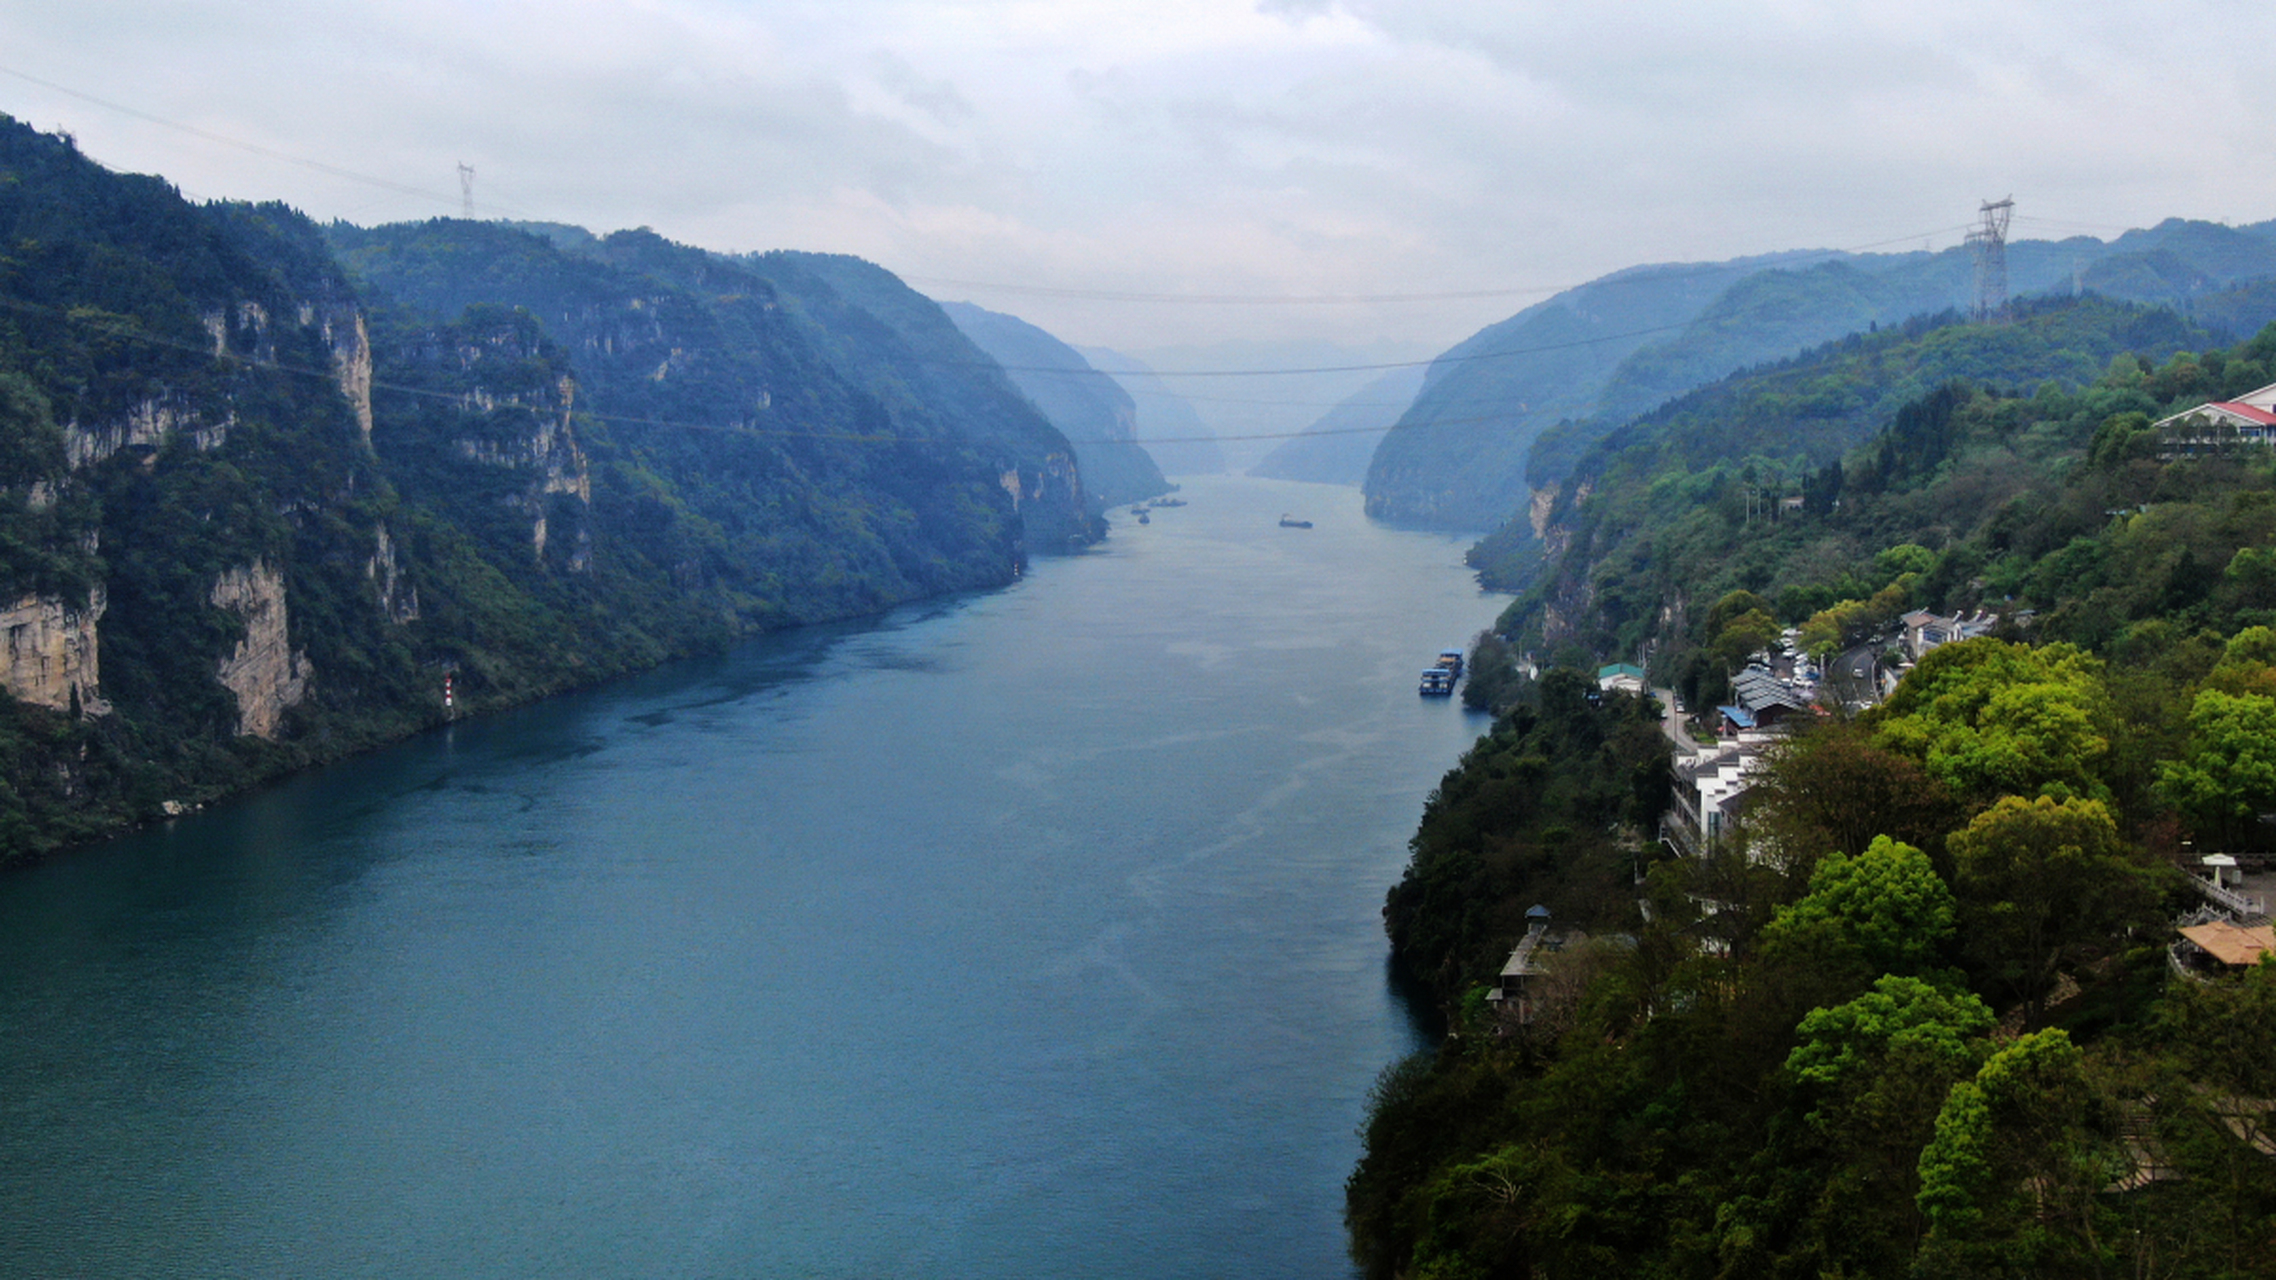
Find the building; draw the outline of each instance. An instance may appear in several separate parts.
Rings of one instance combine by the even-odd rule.
[[[1742,811],[1750,777],[1759,767],[1767,735],[1748,733],[1740,740],[1711,743],[1688,755],[1679,752],[1672,764],[1670,809],[1662,816],[1661,842],[1679,856],[1698,858],[1713,855]]]
[[[1721,735],[1729,737],[1752,731],[1773,729],[1792,715],[1809,710],[1810,704],[1790,680],[1782,679],[1764,666],[1755,663],[1741,671],[1731,679],[1731,703],[1718,707]]]
[[[2276,931],[2267,924],[2249,927],[2221,919],[2178,929],[2182,941],[2175,950],[2175,962],[2185,970],[2236,969],[2251,967],[2276,950]]]
[[[1616,663],[1600,667],[1597,673],[1597,685],[1600,690],[1606,692],[1624,692],[1639,696],[1643,694],[1646,687],[1645,674],[1642,668],[1632,664]]]
[[[2159,456],[2166,458],[2218,452],[2249,446],[2264,447],[2276,442],[2276,383],[2228,401],[2207,403],[2160,420],[2153,426],[2159,435]]]
[[[1552,966],[1549,960],[1553,955],[1586,940],[1586,935],[1575,930],[1553,927],[1548,907],[1537,904],[1526,911],[1527,930],[1510,954],[1486,999],[1491,1010],[1521,1026],[1533,1023],[1541,1011]]]
[[[1989,635],[2000,623],[1998,615],[1979,610],[1972,614],[1959,614],[1943,617],[1926,610],[1916,610],[1902,616],[1902,644],[1908,656],[1916,661],[1930,651],[1944,644]]]

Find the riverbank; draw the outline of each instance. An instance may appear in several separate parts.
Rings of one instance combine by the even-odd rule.
[[[0,1104],[9,1114],[0,1185],[23,1229],[0,1241],[0,1272],[431,1277],[642,1273],[1181,1280],[1230,1274],[1303,1280],[1346,1272],[1340,1201],[1366,1091],[1382,1065],[1423,1042],[1385,978],[1379,886],[1396,874],[1414,812],[1483,722],[1413,691],[1417,661],[1495,614],[1460,563],[1461,542],[1370,526],[1351,490],[1198,477],[1176,507],[1078,557],[1041,560],[1013,587],[912,605],[878,619],[786,633],[482,718],[291,778],[203,812],[0,878]],[[1315,529],[1278,530],[1278,512],[1301,509]]]

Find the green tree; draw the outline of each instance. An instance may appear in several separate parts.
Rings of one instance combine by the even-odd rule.
[[[1892,975],[1879,978],[1872,990],[1844,1004],[1812,1011],[1801,1021],[1787,1065],[1813,1106],[1806,1119],[1840,1160],[1822,1195],[1816,1217],[1827,1232],[1873,1236],[1873,1250],[1886,1254],[1909,1251],[1923,1227],[1914,1204],[1919,1156],[1952,1085],[1973,1075],[1987,1050],[1983,1037],[1994,1025],[1993,1013],[1972,994],[1944,990],[1922,980]],[[1822,1246],[1835,1257],[1855,1251],[1838,1240]]]
[[[2024,1002],[2029,1017],[2037,1018],[2061,964],[2090,946],[2107,941],[2121,926],[2143,915],[2155,902],[2152,876],[2128,858],[2108,808],[2097,800],[2008,797],[1976,816],[1966,829],[1948,837],[1964,943],[1987,976]]]
[[[1739,669],[1755,653],[1773,648],[1780,639],[1781,629],[1770,613],[1762,609],[1754,609],[1733,618],[1723,626],[1709,648],[1725,671]]]
[[[2233,695],[2208,687],[2195,694],[2189,718],[2190,744],[2186,758],[2163,763],[2159,771],[2157,796],[2188,816],[2202,834],[2219,836],[2231,843],[2258,837],[2258,814],[2276,809],[2276,699],[2262,694]]]
[[[2196,1209],[2220,1225],[2207,1239],[2216,1264],[2235,1276],[2276,1274],[2276,1261],[2254,1245],[2276,1236],[2276,1162],[2264,1154],[2276,1146],[2276,1117],[2261,1100],[2276,1097],[2276,964],[2263,964],[2233,979],[2173,984],[2159,1010],[2157,1028],[2161,1042],[2169,1046],[2171,1075],[2156,1087],[2158,1106],[2167,1119],[2165,1151],[2197,1190]]]
[[[2065,643],[2036,649],[1988,637],[1938,647],[1921,660],[1880,712],[1876,740],[1883,746],[1921,761],[1931,776],[1960,795],[1987,800],[2002,794],[2034,794],[2044,790],[2083,795],[2107,795],[2097,770],[2108,750],[2111,719],[2098,660]]]
[[[1921,1268],[1929,1274],[2091,1275],[2110,1260],[2094,1196],[2117,1170],[2112,1151],[2090,1128],[2096,1104],[2079,1051],[2063,1030],[2050,1029],[2026,1035],[1992,1055],[1971,1079],[1953,1084],[1935,1120],[1933,1137],[1919,1155],[1917,1204],[1933,1227]]]
[[[1941,849],[1943,835],[1962,817],[1943,787],[1928,775],[1917,761],[1875,745],[1868,731],[1854,722],[1830,722],[1792,737],[1773,748],[1751,792],[1748,827],[1756,840],[1755,854],[1790,863],[1827,848],[1857,855],[1882,834],[1922,848]]]
[[[1855,858],[1834,851],[1821,860],[1812,876],[1808,895],[1781,909],[1765,932],[1766,945],[1788,944],[1810,935],[1830,933],[1856,952],[1871,972],[1915,974],[1929,966],[1953,933],[1955,918],[1954,898],[1924,852],[1881,835]]]

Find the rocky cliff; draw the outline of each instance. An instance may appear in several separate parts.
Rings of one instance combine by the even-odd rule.
[[[79,715],[100,715],[110,710],[100,697],[97,625],[107,604],[99,587],[77,606],[58,598],[27,595],[0,613],[0,635],[5,635],[4,669],[0,669],[0,683],[10,696],[32,705]]]
[[[963,302],[948,302],[940,308],[967,338],[1003,366],[1013,383],[1073,445],[1088,490],[1106,507],[1167,493],[1171,487],[1152,458],[1137,441],[1137,405],[1121,384],[1092,366],[1081,354],[1045,331],[1018,318]]]
[[[273,739],[278,735],[284,711],[304,701],[311,672],[305,653],[290,647],[285,581],[276,570],[260,562],[227,571],[216,580],[209,597],[211,604],[235,616],[244,626],[244,637],[216,664],[217,679],[234,697],[238,708],[237,735]]]
[[[370,231],[318,227],[281,205],[191,204],[160,180],[106,172],[59,139],[0,118],[0,230],[8,308],[0,314],[0,602],[0,842],[0,862],[139,820],[155,820],[263,777],[401,735],[441,719],[441,674],[453,674],[461,712],[506,704],[795,623],[867,614],[922,596],[1011,582],[1029,546],[1075,546],[1093,537],[1073,450],[931,305],[866,263],[831,268],[867,301],[852,302],[802,258],[729,259],[639,233],[559,238],[452,220]],[[929,367],[944,351],[965,368]]]

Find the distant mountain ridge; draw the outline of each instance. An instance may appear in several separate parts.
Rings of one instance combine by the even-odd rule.
[[[1094,368],[1080,353],[1047,332],[1019,318],[964,302],[941,303],[941,310],[975,344],[1002,365],[1011,380],[1073,444],[1091,494],[1108,507],[1168,493],[1171,487],[1149,453],[1136,442],[1137,410],[1131,395],[1115,380]]]
[[[1415,403],[1379,446],[1365,485],[1369,512],[1380,517],[1460,530],[1492,529],[1526,507],[1533,489],[1554,484],[1597,436],[1681,393],[1733,372],[1844,336],[1969,303],[1975,286],[1972,250],[1956,247],[1933,253],[1862,254],[1815,252],[1632,269],[1559,294],[1473,336],[1440,356]],[[2111,240],[2015,241],[2006,246],[2010,291],[2017,296],[2084,289],[2122,300],[2165,304],[2187,311],[2194,300],[2248,280],[2276,277],[2276,221],[2244,227],[2172,220]],[[2232,334],[2257,328],[2249,309],[2230,316],[2206,315]]]
[[[1283,441],[1249,470],[1248,474],[1266,478],[1355,486],[1363,484],[1376,449],[1392,427],[1409,408],[1424,384],[1427,368],[1419,366],[1388,371],[1324,414],[1300,434]]]
[[[1517,520],[1479,544],[1470,557],[1488,583],[1525,592],[1504,616],[1500,628],[1546,647],[1576,643],[1594,653],[1633,653],[1644,643],[1681,630],[1718,588],[1761,587],[1744,536],[1711,543],[1706,530],[1777,528],[1784,498],[1796,498],[1805,515],[1829,507],[1839,494],[1843,456],[1885,428],[1903,408],[1950,384],[2020,389],[2091,386],[2115,360],[2158,359],[2206,345],[2213,336],[2170,310],[2088,296],[2021,303],[2010,323],[1968,323],[1949,313],[1842,339],[1699,388],[1603,436],[1575,463],[1570,478],[1539,511],[1543,535]]]
[[[1228,470],[1224,451],[1215,439],[1215,431],[1204,421],[1190,401],[1175,391],[1148,363],[1109,348],[1088,346],[1075,348],[1093,367],[1113,377],[1133,399],[1136,412],[1136,439],[1167,476],[1221,474]]]

